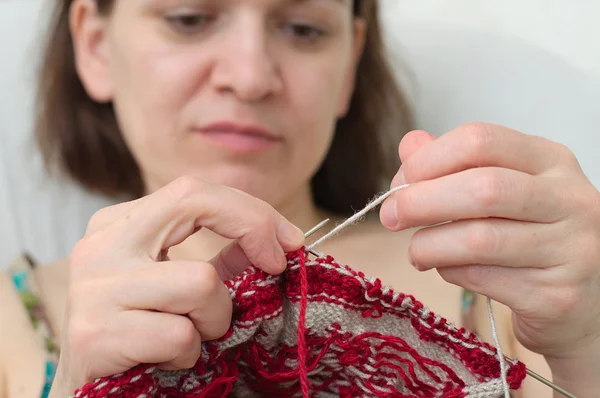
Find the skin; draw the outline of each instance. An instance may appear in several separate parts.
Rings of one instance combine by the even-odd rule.
[[[210,8],[197,9],[198,2],[178,0],[119,0],[110,18],[97,16],[93,0],[76,0],[70,14],[79,75],[89,95],[99,102],[113,101],[126,140],[141,167],[149,195],[100,210],[90,221],[85,235],[66,260],[37,271],[52,323],[62,336],[61,358],[52,396],[65,396],[88,380],[126,370],[142,362],[155,362],[168,369],[191,367],[196,361],[202,341],[221,336],[230,324],[231,302],[222,281],[252,263],[273,274],[284,269],[283,253],[303,245],[302,232],[329,215],[311,201],[309,180],[328,150],[335,120],[346,113],[365,32],[361,21],[352,21],[350,1],[316,0],[294,3],[275,0],[206,2]],[[392,196],[382,206],[379,217],[356,226],[319,248],[358,270],[381,278],[387,285],[416,296],[435,311],[458,323],[461,285],[503,303],[495,307],[504,349],[542,374],[549,367],[556,382],[579,397],[591,397],[599,388],[600,361],[599,322],[596,306],[600,293],[600,195],[585,177],[571,152],[561,145],[499,126],[473,122],[435,138],[422,130],[409,133],[398,146],[403,165],[391,185],[412,184]],[[36,395],[31,371],[42,366],[34,335],[27,330],[27,320],[6,277],[2,278],[1,301],[11,310],[2,312],[1,326],[2,374],[6,375],[8,396]],[[279,142],[263,153],[234,153],[193,133],[196,126],[214,122],[216,118],[256,124],[277,134]],[[212,13],[219,17],[192,34],[165,20],[183,10]],[[290,24],[313,24],[329,33],[312,41],[294,34]],[[552,396],[550,390],[527,380],[523,396]],[[487,324],[485,309],[481,307],[479,325]]]

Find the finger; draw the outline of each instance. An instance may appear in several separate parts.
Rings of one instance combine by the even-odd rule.
[[[136,200],[120,203],[102,208],[94,213],[88,222],[85,234],[85,236],[89,236],[102,230],[119,219],[125,216],[135,206],[139,203],[141,199],[136,199]]]
[[[180,243],[200,227],[205,227],[226,238],[237,240],[250,262],[268,272],[275,273],[281,272],[285,267],[285,252],[299,249],[304,242],[304,233],[278,213],[265,202],[238,190],[205,182],[194,178],[186,177],[177,180],[153,194],[146,197],[125,216],[117,221],[121,232],[117,235],[125,239],[130,248],[137,252],[142,248],[147,248],[148,254],[154,260],[158,259],[162,250]]]
[[[237,241],[234,241],[221,250],[210,262],[214,266],[218,273],[221,280],[228,280],[234,277],[252,265],[250,261]]]
[[[403,137],[401,141],[399,147],[399,151],[400,159],[403,163],[426,144],[431,142],[435,140],[434,136],[427,132],[422,130],[416,130],[408,133]]]
[[[464,220],[421,229],[412,236],[409,248],[409,257],[413,266],[422,271],[434,268],[442,268],[469,264],[492,265],[516,268],[548,268],[564,264],[567,260],[562,245],[564,226],[560,224],[545,226],[539,224],[500,219],[480,219],[476,220]]]
[[[449,221],[492,217],[544,223],[555,222],[567,216],[567,210],[560,199],[561,192],[554,187],[551,180],[526,174],[508,169],[486,167],[467,170],[435,179],[417,183],[395,193],[384,202],[380,211],[381,222],[387,228],[395,231],[413,227],[431,225]]]
[[[193,367],[200,356],[201,350],[201,336],[189,319],[183,316],[158,312],[138,310],[131,310],[118,313],[112,326],[118,331],[112,334],[115,339],[105,339],[102,349],[106,351],[113,351],[118,350],[124,357],[129,359],[134,364],[121,364],[128,367],[133,367],[140,363],[153,364],[166,364],[165,368],[178,369],[187,369]]]
[[[204,262],[183,262],[169,261],[160,263],[149,262],[127,268],[117,283],[113,285],[114,293],[120,307],[133,310],[154,310],[174,314],[187,315],[204,340],[210,340],[218,338],[224,335],[230,327],[232,312],[232,301],[228,290],[220,278],[212,264]]]
[[[532,308],[541,304],[535,295],[536,277],[535,272],[540,270],[528,268],[508,268],[490,265],[471,264],[458,267],[437,268],[437,271],[444,281],[490,298],[509,307],[519,313],[527,312]],[[526,298],[529,302],[524,302]]]
[[[556,274],[563,272],[557,268],[542,270],[530,268],[512,268],[473,264],[454,267],[440,268],[436,270],[444,280],[450,283],[491,298],[509,307],[517,314],[542,319],[546,317],[553,317],[561,311],[563,295],[569,295],[569,289],[559,287],[557,283]]]
[[[406,182],[410,183],[435,178],[475,167],[493,166],[507,168],[534,175],[542,173],[554,167],[562,159],[563,152],[562,147],[542,137],[529,136],[514,130],[499,126],[480,123],[471,123],[460,127],[445,134],[428,144],[426,149],[416,152],[404,162],[401,168]]]

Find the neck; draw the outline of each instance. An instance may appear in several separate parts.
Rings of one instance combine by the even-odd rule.
[[[326,212],[318,209],[313,202],[310,184],[306,184],[306,186],[300,187],[294,194],[287,196],[287,199],[274,205],[275,210],[276,210],[290,221],[301,229],[306,231],[317,224],[325,218],[330,217]],[[173,259],[200,260],[208,260],[214,257],[230,240],[224,238],[207,229],[202,229],[177,246],[169,249],[169,257]]]

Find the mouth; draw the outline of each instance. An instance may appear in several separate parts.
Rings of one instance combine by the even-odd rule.
[[[253,125],[244,125],[231,122],[217,122],[194,129],[194,132],[198,134],[207,141],[220,147],[235,153],[247,153],[264,151],[272,148],[282,141],[282,137],[278,136],[267,129]]]

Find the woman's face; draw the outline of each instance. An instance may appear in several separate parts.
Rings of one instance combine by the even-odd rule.
[[[76,0],[71,16],[79,74],[89,94],[98,101],[112,101],[125,139],[140,167],[149,191],[153,191],[182,175],[193,175],[246,191],[278,206],[308,186],[311,177],[320,165],[330,145],[336,120],[344,114],[352,94],[355,68],[361,49],[365,26],[352,15],[352,0],[118,0],[107,19],[94,16],[94,0]]]

